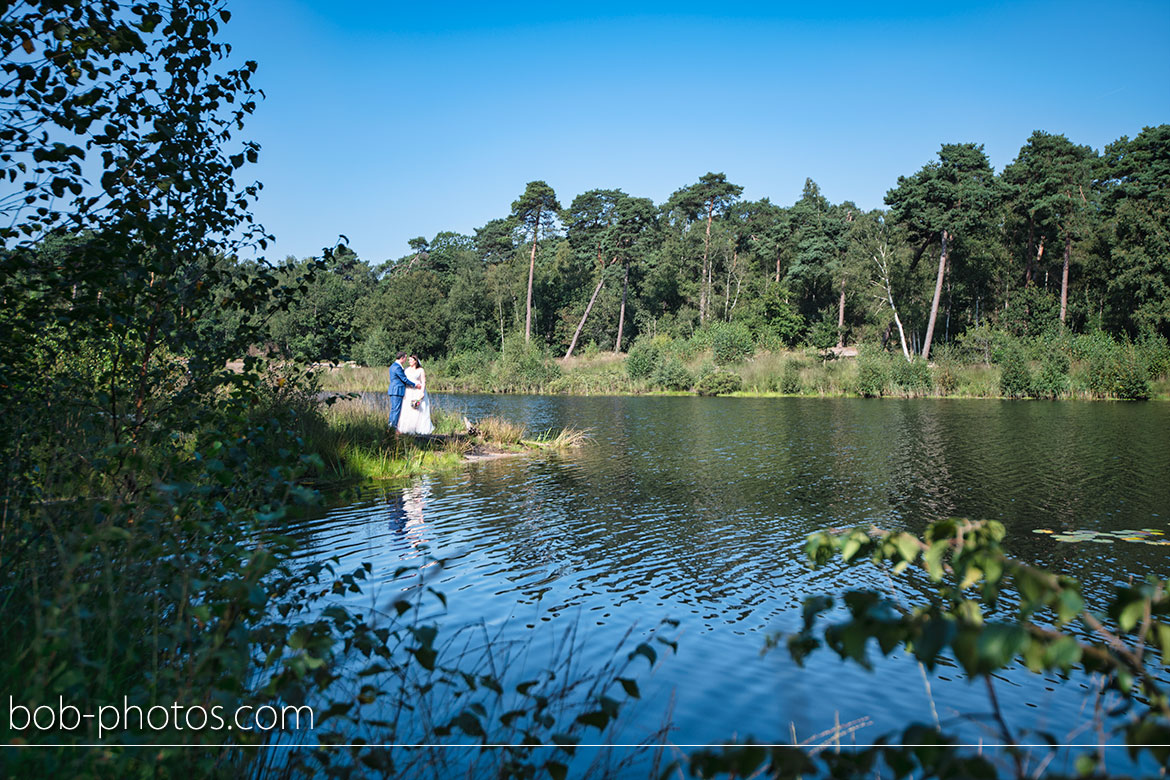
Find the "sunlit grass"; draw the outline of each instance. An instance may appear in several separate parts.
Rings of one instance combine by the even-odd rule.
[[[525,427],[496,416],[487,417],[473,424],[461,414],[432,406],[432,420],[435,426],[434,435],[423,437],[396,434],[388,428],[386,413],[355,398],[347,398],[325,405],[318,416],[306,425],[305,438],[309,451],[320,456],[323,468],[317,479],[325,481],[380,480],[397,479],[425,473],[455,468],[464,463],[469,453],[484,454],[516,453],[538,449],[565,449],[577,446],[587,438],[585,432],[571,429],[547,431],[531,437]]]

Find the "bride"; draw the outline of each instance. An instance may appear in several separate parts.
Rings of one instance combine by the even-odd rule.
[[[405,373],[409,380],[418,386],[415,388],[406,388],[397,428],[400,433],[419,435],[428,435],[434,431],[430,413],[430,399],[426,392],[425,372],[416,356],[410,355]]]

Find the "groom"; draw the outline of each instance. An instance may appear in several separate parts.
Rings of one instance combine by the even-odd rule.
[[[407,378],[404,368],[407,356],[405,352],[399,352],[394,362],[389,369],[389,381],[388,394],[390,398],[389,426],[397,432],[398,420],[401,412],[405,387],[415,388],[419,387]]]

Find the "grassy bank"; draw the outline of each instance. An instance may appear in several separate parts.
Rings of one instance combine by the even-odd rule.
[[[317,484],[369,479],[384,480],[455,468],[471,459],[574,446],[584,440],[584,432],[569,430],[531,435],[524,427],[497,417],[489,417],[473,422],[462,415],[433,406],[431,415],[436,429],[431,437],[399,435],[388,429],[386,413],[355,398],[338,398],[317,408],[317,413],[303,416],[303,439],[309,452],[316,456],[315,470],[310,478]]]
[[[900,354],[863,348],[858,356],[838,357],[829,351],[807,350],[755,351],[750,344],[730,353],[663,338],[636,342],[627,355],[595,352],[561,361],[534,348],[499,354],[461,354],[429,364],[430,387],[444,392],[603,395],[696,393],[711,395],[837,397],[1115,399],[1170,399],[1170,349],[1164,340],[1133,344],[1119,343],[1098,335],[1072,338],[1027,341],[995,340],[939,347],[928,363],[918,358],[908,361]],[[343,366],[321,373],[323,388],[338,391],[383,391],[388,370],[381,367]]]

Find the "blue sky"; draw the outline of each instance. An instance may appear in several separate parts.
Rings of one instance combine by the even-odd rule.
[[[306,0],[247,0],[233,4],[233,19],[223,32],[238,57],[259,61],[256,83],[267,95],[244,133],[263,147],[254,175],[266,185],[255,213],[278,241],[269,258],[313,255],[345,233],[358,255],[375,264],[408,253],[407,239],[448,229],[465,233],[507,212],[528,181],[543,178],[565,203],[590,188],[617,188],[659,202],[708,171],[724,172],[751,200],[767,196],[784,206],[798,198],[806,177],[814,179],[828,198],[876,208],[899,175],[911,174],[934,157],[941,143],[982,142],[997,171],[1012,160],[1033,129],[1062,134],[1099,150],[1115,139],[1170,120],[1170,2],[1060,3],[738,3],[729,10],[715,3],[444,4]]]

